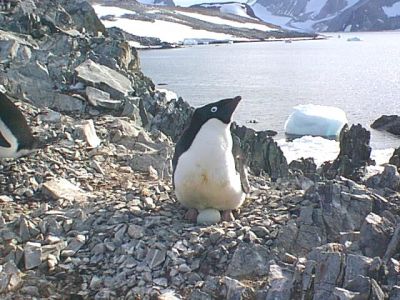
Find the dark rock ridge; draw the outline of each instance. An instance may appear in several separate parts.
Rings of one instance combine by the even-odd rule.
[[[400,227],[399,223],[400,199],[398,190],[399,176],[395,166],[387,165],[384,171],[367,181],[367,185],[339,176],[327,181],[309,158],[292,163],[289,172],[286,160],[278,147],[267,133],[233,125],[232,132],[251,168],[249,179],[252,190],[234,221],[204,227],[183,221],[185,210],[178,204],[172,191],[169,171],[173,145],[189,119],[193,109],[181,99],[170,100],[154,89],[154,84],[142,74],[136,52],[124,39],[90,32],[83,28],[96,28],[97,20],[89,8],[85,14],[78,13],[87,5],[81,1],[44,1],[16,2],[15,11],[0,14],[5,22],[0,22],[0,73],[1,89],[18,98],[17,105],[25,115],[35,134],[47,137],[58,137],[58,142],[33,155],[16,160],[2,160],[0,164],[0,299],[20,299],[306,299],[396,299],[400,293]],[[368,132],[356,125],[342,136],[340,157],[347,157],[352,166],[363,168],[369,159]]]
[[[383,115],[371,124],[371,128],[379,130],[383,130],[386,131],[395,135],[399,135],[400,137],[400,116],[396,115]]]
[[[309,5],[310,1],[302,0],[257,0],[252,5],[259,5],[266,9],[264,14],[259,8],[257,16],[267,21],[267,14],[278,16],[285,16],[289,18],[287,25],[296,28],[303,28],[308,29],[311,23],[312,29],[316,31],[334,32],[339,31],[370,31],[393,30],[400,28],[400,15],[388,14],[384,11],[400,2],[396,0],[373,0],[355,1],[351,3],[348,1],[337,1],[333,0],[321,1],[314,7]],[[266,17],[262,18],[262,15],[266,15]]]
[[[323,168],[327,177],[332,179],[338,175],[353,179],[359,181],[365,173],[365,167],[373,162],[370,160],[371,148],[369,145],[370,139],[370,132],[369,132],[359,124],[357,125],[352,125],[349,130],[347,125],[344,126],[339,137],[340,141],[340,151],[338,157],[331,163],[327,163]]]

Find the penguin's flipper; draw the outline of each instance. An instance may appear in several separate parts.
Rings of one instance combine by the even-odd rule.
[[[0,146],[3,147],[8,148],[12,146],[9,143],[0,132]]]
[[[246,168],[246,165],[242,149],[241,148],[240,139],[234,134],[232,134],[233,143],[233,147],[232,151],[234,156],[235,164],[235,168],[238,173],[239,173],[243,192],[247,194],[248,193],[250,192],[250,185],[248,180],[248,176]]]

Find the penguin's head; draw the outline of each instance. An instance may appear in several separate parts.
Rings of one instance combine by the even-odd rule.
[[[236,96],[235,98],[231,98],[225,99],[205,105],[196,109],[193,115],[192,119],[199,123],[203,124],[209,120],[215,118],[228,125],[231,121],[232,116],[237,106],[241,99],[241,96]]]

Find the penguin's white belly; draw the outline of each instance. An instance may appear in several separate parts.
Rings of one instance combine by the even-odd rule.
[[[212,121],[210,120],[202,127],[188,150],[179,157],[174,176],[175,189],[178,201],[188,208],[194,208],[198,209],[213,208],[221,210],[226,210],[238,208],[243,202],[245,198],[245,193],[243,193],[239,174],[236,172],[234,159],[232,153],[232,140],[228,126],[219,121]]]

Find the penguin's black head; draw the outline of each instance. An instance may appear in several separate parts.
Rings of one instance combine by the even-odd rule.
[[[241,96],[236,96],[235,98],[231,98],[225,99],[205,105],[196,109],[193,115],[192,121],[193,120],[202,124],[203,124],[209,120],[215,118],[221,121],[226,124],[228,124],[231,122],[231,118],[237,106],[241,99]]]

